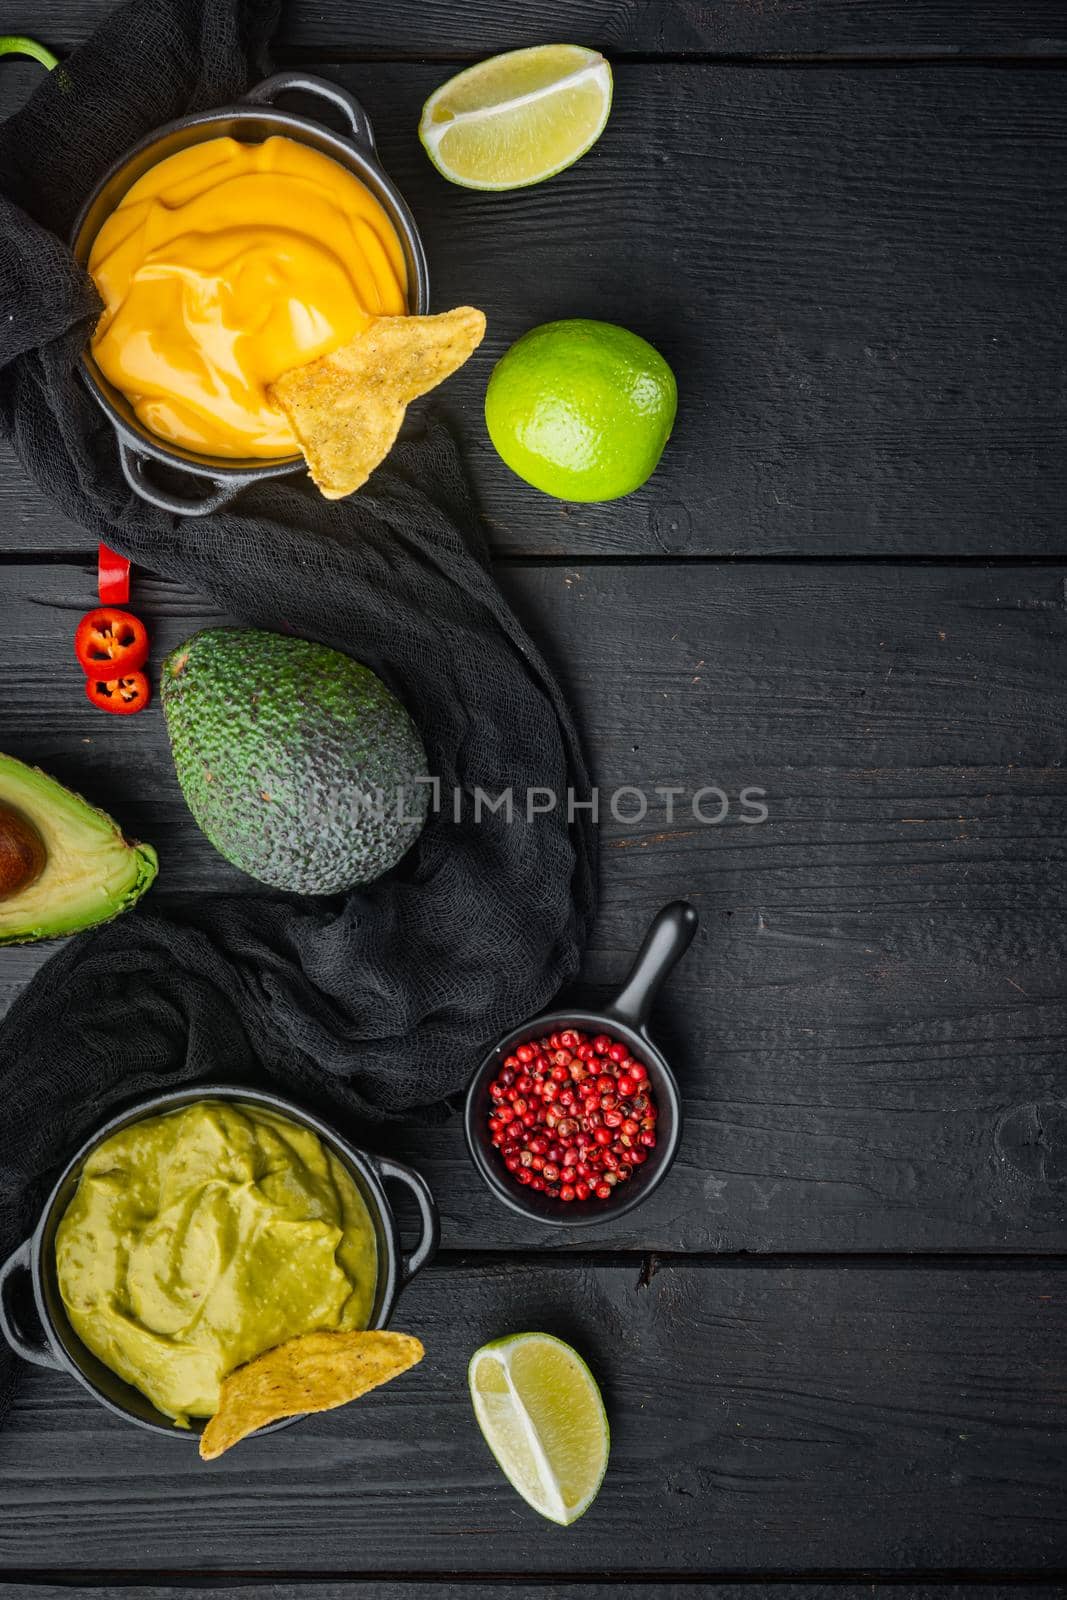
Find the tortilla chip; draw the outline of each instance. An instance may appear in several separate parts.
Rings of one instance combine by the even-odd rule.
[[[269,1351],[231,1373],[222,1383],[219,1408],[207,1423],[200,1440],[199,1453],[203,1460],[212,1460],[255,1431],[281,1418],[319,1412],[342,1406],[386,1382],[421,1361],[425,1351],[420,1341],[409,1335],[386,1331],[319,1332],[297,1337]]]
[[[325,498],[340,498],[360,487],[388,453],[397,437],[408,403],[436,386],[462,366],[481,342],[486,324],[483,312],[465,307],[434,316],[386,316],[374,318],[365,330],[336,351],[282,375],[268,390],[270,398],[284,411],[298,439],[313,479]]]

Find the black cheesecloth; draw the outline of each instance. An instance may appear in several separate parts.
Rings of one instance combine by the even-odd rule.
[[[107,167],[144,134],[176,116],[230,102],[271,70],[267,53],[279,6],[259,0],[133,0],[42,82],[27,106],[0,128],[0,422],[37,490],[86,532],[86,550],[99,539],[146,568],[210,598],[239,620],[331,644],[379,670],[413,715],[442,792],[515,789],[512,821],[502,812],[455,823],[451,802],[430,818],[416,846],[388,878],[342,898],[206,895],[191,905],[166,904],[167,860],[147,901],[105,928],[74,938],[41,969],[0,1027],[0,1261],[30,1232],[51,1171],[115,1107],[137,1095],[205,1078],[265,1079],[336,1112],[366,1119],[437,1113],[471,1071],[480,1044],[539,1008],[575,973],[595,908],[595,845],[587,811],[569,825],[566,806],[526,822],[522,799],[528,786],[586,797],[589,783],[569,712],[551,673],[507,606],[489,571],[484,535],[454,443],[440,423],[399,444],[362,490],[341,503],[322,500],[303,475],[251,486],[231,507],[201,518],[175,519],[132,496],[118,467],[115,437],[77,371],[100,302],[65,242],[82,200]],[[0,1420],[10,1404],[16,1362],[0,1348]]]

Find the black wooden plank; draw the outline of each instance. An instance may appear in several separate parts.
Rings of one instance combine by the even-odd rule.
[[[1067,1435],[1060,1355],[1067,1333],[1063,1272],[1052,1268],[787,1267],[668,1265],[657,1271],[517,1257],[429,1271],[406,1292],[396,1324],[420,1332],[428,1357],[414,1373],[349,1410],[321,1416],[204,1466],[186,1444],[157,1439],[109,1416],[68,1379],[33,1370],[0,1437],[0,1563],[24,1568],[60,1552],[70,1568],[138,1567],[283,1571],[603,1574],[775,1571],[1052,1568],[1067,1557]],[[464,1380],[468,1355],[485,1338],[528,1327],[547,1328],[579,1344],[602,1382],[613,1430],[613,1462],[597,1505],[566,1533],[535,1518],[503,1482],[472,1421]]]
[[[459,191],[433,173],[414,134],[423,97],[441,77],[440,67],[378,64],[324,69],[357,91],[373,114],[385,160],[410,199],[428,241],[436,306],[473,301],[489,313],[487,344],[441,396],[460,426],[497,549],[532,554],[1063,555],[1067,470],[1067,417],[1062,380],[1067,310],[1062,268],[1067,255],[1067,105],[1057,73],[938,67],[870,69],[647,65],[620,66],[615,113],[597,150],[549,185],[501,197]],[[541,321],[573,313],[626,323],[652,339],[677,368],[681,389],[679,422],[660,469],[639,493],[604,507],[564,505],[525,487],[499,462],[483,428],[482,399],[491,364],[520,332]],[[17,468],[0,482],[0,526],[7,549],[77,549],[85,541],[34,494]]]
[[[683,1583],[641,1579],[640,1586],[623,1581],[542,1582],[519,1573],[515,1578],[488,1579],[478,1576],[477,1600],[514,1600],[517,1592],[526,1600],[616,1600],[619,1595],[644,1595],[650,1600],[1062,1600],[1062,1586],[1037,1581],[1020,1584],[936,1582],[932,1584],[821,1582],[704,1582],[698,1574],[688,1573]],[[72,1594],[85,1595],[86,1600],[188,1600],[210,1582],[211,1600],[473,1600],[471,1581],[429,1577],[394,1579],[294,1579],[289,1576],[231,1584],[189,1574],[161,1574],[157,1582],[112,1582],[93,1573],[71,1573],[59,1585],[37,1579],[37,1568],[7,1583],[0,1573],[0,1600],[69,1600]]]
[[[1059,0],[985,0],[978,5],[959,0],[929,0],[919,8],[901,0],[876,6],[855,4],[852,0],[765,0],[757,6],[687,0],[549,0],[518,10],[504,0],[396,0],[377,0],[355,8],[346,0],[299,0],[286,7],[277,50],[280,59],[309,50],[336,58],[360,55],[465,57],[567,38],[619,54],[826,54],[1043,55],[1067,49],[1067,32]],[[114,8],[115,0],[52,0],[40,20],[21,0],[0,0],[0,32],[23,32],[32,26],[58,51],[71,48]]]
[[[601,787],[642,786],[651,808],[641,823],[615,822],[605,801],[602,910],[584,974],[597,994],[620,979],[644,923],[661,903],[683,894],[700,906],[704,927],[660,1006],[656,1027],[677,1060],[686,1097],[687,1133],[673,1177],[645,1209],[582,1238],[666,1250],[1063,1249],[1066,1164],[1059,1134],[1067,931],[1064,833],[1064,585],[1055,572],[764,566],[672,567],[514,568],[504,574],[509,591],[559,664],[584,728]],[[68,639],[93,590],[91,569],[52,565],[2,567],[1,631],[20,680],[0,719],[0,747],[45,765],[162,849],[158,897],[248,885],[199,836],[180,799],[157,706],[133,720],[109,719],[87,705]],[[431,1133],[376,1135],[425,1169],[442,1201],[446,1244],[484,1248],[559,1241],[496,1207],[473,1176],[455,1123]],[[214,615],[192,596],[143,578],[135,602],[153,630],[156,658]],[[704,827],[685,813],[697,788],[718,782],[733,800],[726,824]],[[47,956],[43,947],[0,951],[0,984],[10,997]],[[736,798],[744,785],[766,788],[770,819],[757,827],[741,822]],[[653,786],[683,786],[673,823]]]

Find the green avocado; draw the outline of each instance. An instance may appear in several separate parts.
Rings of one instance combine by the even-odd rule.
[[[114,820],[41,771],[6,755],[0,755],[0,946],[59,937],[108,920],[135,903],[154,880],[158,865],[155,851],[149,846],[126,841]]]
[[[403,707],[369,668],[328,646],[254,629],[220,628],[197,634],[164,659],[160,693],[178,779],[194,819],[215,848],[230,862],[263,883],[282,890],[311,894],[339,893],[373,881],[397,863],[421,832],[428,805],[425,752],[414,725]]]

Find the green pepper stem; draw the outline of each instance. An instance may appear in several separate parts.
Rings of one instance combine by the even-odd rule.
[[[9,36],[0,36],[0,56],[11,54],[22,54],[33,58],[50,71],[59,64],[57,57],[44,46],[29,37],[11,35]]]

